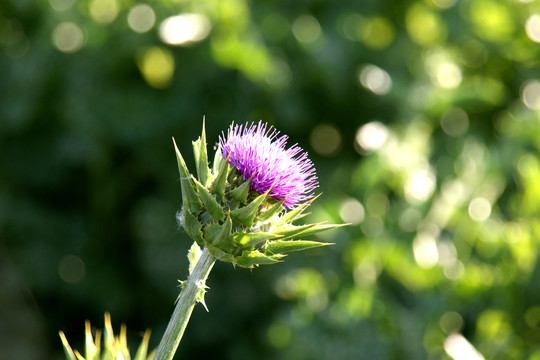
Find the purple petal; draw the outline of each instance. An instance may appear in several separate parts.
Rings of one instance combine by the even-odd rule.
[[[278,201],[285,199],[283,206],[290,209],[298,203],[311,199],[313,190],[319,186],[313,165],[306,152],[296,144],[288,149],[285,148],[288,137],[285,135],[279,136],[279,132],[271,126],[269,127],[260,121],[256,126],[254,123],[242,125],[231,125],[227,133],[227,138],[223,133],[220,138],[221,154],[224,159],[229,158],[229,164],[237,168],[238,172],[242,175],[244,180],[252,179],[250,188],[261,194],[270,190],[269,196]]]

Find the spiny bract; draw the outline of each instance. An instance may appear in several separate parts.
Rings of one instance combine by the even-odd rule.
[[[206,247],[216,259],[244,267],[251,268],[258,265],[277,263],[287,253],[327,245],[331,243],[294,239],[299,236],[303,237],[320,231],[342,226],[330,224],[309,224],[298,226],[291,223],[300,217],[314,199],[310,192],[317,186],[315,171],[311,162],[297,145],[285,150],[286,136],[275,139],[278,133],[271,127],[268,131],[262,123],[230,128],[227,139],[222,137],[214,157],[213,168],[209,168],[204,120],[202,134],[193,144],[197,176],[191,175],[173,139],[179,168],[183,205],[178,217],[187,234],[200,245]],[[298,206],[297,202],[310,199]]]

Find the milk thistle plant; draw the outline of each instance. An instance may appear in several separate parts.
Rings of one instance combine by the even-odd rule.
[[[177,216],[179,223],[194,242],[188,253],[189,265],[189,278],[181,283],[181,291],[171,318],[155,354],[155,360],[171,360],[174,355],[187,325],[195,304],[199,301],[206,308],[204,297],[207,290],[206,280],[216,260],[228,262],[234,266],[248,268],[281,262],[287,253],[328,245],[324,242],[305,240],[306,236],[343,225],[317,223],[293,226],[294,221],[304,216],[304,212],[315,198],[313,191],[319,186],[313,164],[306,153],[297,144],[286,149],[287,136],[262,122],[242,125],[231,125],[226,133],[221,134],[211,168],[209,164],[204,123],[202,133],[193,146],[197,176],[192,176],[173,138],[180,176],[182,207]]]

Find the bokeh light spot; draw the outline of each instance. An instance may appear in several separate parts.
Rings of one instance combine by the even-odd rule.
[[[463,326],[464,321],[462,317],[458,312],[450,311],[443,314],[439,320],[439,324],[442,330],[447,334],[451,334],[459,332]]]
[[[540,306],[532,306],[526,310],[524,318],[526,324],[531,328],[535,329],[539,329],[540,327]]]
[[[129,25],[132,30],[138,33],[144,33],[152,29],[155,24],[155,13],[153,9],[149,5],[145,4],[139,4],[133,7],[132,7],[128,14],[127,20]]]
[[[85,265],[83,261],[79,257],[72,255],[66,255],[60,260],[58,264],[57,269],[59,275],[62,280],[68,283],[73,284],[80,282],[84,278],[85,272]]]
[[[285,39],[289,33],[290,29],[290,25],[286,17],[280,14],[275,13],[265,16],[261,22],[261,30],[266,38],[270,39],[272,41],[277,42],[281,41]]]
[[[342,137],[340,132],[334,125],[330,124],[319,124],[311,131],[310,138],[310,143],[313,148],[318,154],[331,157],[336,155],[339,151],[341,147],[342,141]]]
[[[399,225],[402,230],[408,232],[412,232],[416,230],[418,225],[421,220],[421,215],[419,211],[413,208],[408,208],[402,212],[399,218]]]
[[[408,202],[412,204],[419,204],[427,200],[432,194],[435,189],[436,182],[435,177],[433,173],[430,169],[419,169],[408,174],[408,178],[406,182],[404,187],[405,193],[405,197]]]
[[[368,20],[364,29],[363,41],[366,46],[373,49],[383,49],[387,47],[391,44],[394,39],[395,34],[394,28],[390,21],[385,18],[381,17],[375,17]]]
[[[365,151],[374,151],[382,147],[385,143],[387,139],[389,134],[388,129],[385,125],[378,121],[374,121],[364,125],[357,130],[355,139],[357,144]]]
[[[151,47],[143,53],[138,62],[139,68],[144,78],[149,85],[155,88],[162,89],[167,87],[170,85],[174,71],[175,65],[172,53],[166,49],[158,47]]]
[[[462,75],[461,71],[458,66],[452,63],[444,63],[439,66],[436,76],[437,82],[442,88],[453,89],[457,87],[461,83],[462,79]]]
[[[420,267],[425,268],[431,268],[437,264],[439,259],[437,244],[436,240],[431,234],[427,233],[420,233],[413,239],[413,248],[414,256],[415,260]]]
[[[528,108],[532,110],[536,110],[540,108],[540,81],[536,80],[528,80],[522,85],[521,90],[521,99],[524,105]]]
[[[503,43],[510,39],[513,35],[515,29],[512,17],[507,15],[511,12],[504,2],[500,1],[484,0],[476,0],[471,2],[469,11],[471,19],[474,25],[474,29],[479,36],[484,39],[496,43]]]
[[[49,3],[52,8],[57,11],[63,11],[69,9],[73,4],[75,0],[49,0]]]
[[[292,332],[289,326],[285,324],[281,323],[273,323],[268,329],[267,333],[269,342],[276,348],[283,348],[289,345],[291,341],[292,337]]]
[[[473,68],[478,68],[482,66],[486,63],[488,56],[488,52],[486,48],[482,42],[473,39],[469,39],[463,43],[461,43],[459,47],[460,53],[459,57],[461,62],[466,66]]]
[[[486,199],[482,197],[476,197],[470,202],[468,210],[470,217],[474,220],[480,222],[487,220],[491,213],[491,206],[490,202]]]
[[[191,13],[189,14],[184,14],[167,18],[161,23],[159,30],[160,38],[164,42],[171,45],[185,45],[200,41],[206,38],[210,32],[211,28],[211,24],[209,20],[205,15]]]
[[[308,15],[302,15],[295,20],[292,26],[292,30],[295,37],[299,42],[307,44],[313,43],[318,40],[321,35],[322,30],[320,25],[316,18],[312,16]]]
[[[267,72],[265,76],[265,80],[272,88],[277,89],[283,89],[287,87],[290,83],[292,79],[292,72],[287,62],[280,59],[276,59],[268,66]]]
[[[349,223],[353,225],[360,224],[364,219],[365,215],[365,211],[362,205],[357,199],[353,198],[346,198],[341,204],[339,211],[340,216],[345,223]]]
[[[441,18],[425,6],[416,3],[406,12],[406,28],[411,40],[420,45],[429,45],[441,42],[446,38],[446,27]]]
[[[432,0],[434,4],[438,7],[442,9],[448,9],[454,6],[457,2],[457,0]]]
[[[454,137],[458,137],[464,134],[467,130],[469,126],[469,119],[467,113],[463,109],[459,108],[452,108],[443,114],[440,119],[441,127],[444,131],[447,134]]]
[[[519,172],[522,177],[527,178],[534,179],[540,171],[540,167],[538,162],[537,155],[525,154],[519,159],[517,168]]]
[[[117,0],[92,0],[89,5],[89,11],[91,16],[96,22],[105,24],[113,22],[116,18],[118,14],[119,10],[119,6]]]
[[[66,53],[73,53],[81,49],[84,43],[84,36],[82,30],[76,24],[69,22],[65,22],[58,25],[54,30],[52,36],[52,41],[54,46],[59,50]]]
[[[483,360],[485,359],[474,347],[469,341],[460,334],[450,334],[446,339],[444,343],[444,348],[446,352],[452,359],[457,360]]]
[[[527,35],[533,42],[540,43],[540,15],[536,14],[532,14],[527,20],[525,26],[526,33]]]
[[[384,70],[374,65],[369,64],[365,66],[360,70],[359,77],[360,82],[363,86],[371,91],[375,94],[380,95],[385,95],[391,90],[392,86],[392,80],[389,74]]]
[[[341,31],[343,36],[347,39],[353,41],[361,41],[367,36],[366,31],[368,25],[368,21],[365,17],[361,15],[356,13],[352,13],[347,15],[343,20],[341,24]]]

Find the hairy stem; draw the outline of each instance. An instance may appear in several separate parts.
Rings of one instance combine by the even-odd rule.
[[[180,295],[171,318],[155,354],[154,360],[172,360],[188,323],[199,294],[204,287],[207,278],[216,260],[210,253],[205,247],[193,271],[186,282],[185,286]]]

